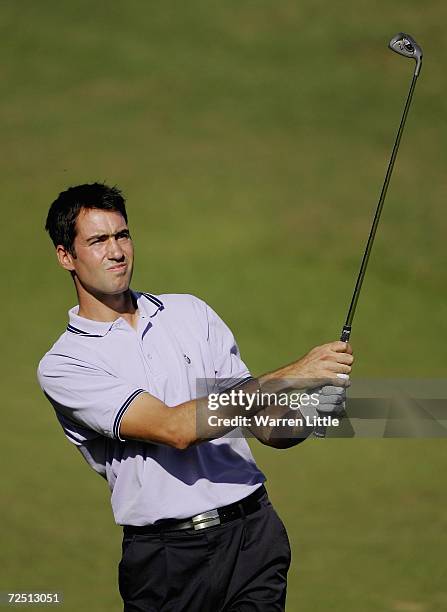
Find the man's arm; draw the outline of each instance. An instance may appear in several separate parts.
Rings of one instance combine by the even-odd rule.
[[[173,407],[169,407],[161,401],[146,393],[141,393],[133,401],[123,416],[120,426],[120,437],[164,444],[180,449],[185,449],[204,440],[221,437],[235,428],[224,424],[207,426],[209,413],[206,398],[202,400],[191,400]],[[353,360],[351,347],[346,343],[338,341],[316,347],[299,360],[272,372],[243,384],[239,387],[247,394],[253,394],[259,391],[272,394],[316,386],[315,381],[319,384],[333,383],[339,373],[350,375]],[[219,416],[230,418],[243,415],[245,406],[228,405],[219,407]],[[256,411],[266,410],[266,406],[260,405],[251,411],[252,415]],[[339,378],[336,384],[343,387],[344,381]],[[277,406],[271,406],[272,410],[276,410]],[[259,432],[260,439],[266,443]]]

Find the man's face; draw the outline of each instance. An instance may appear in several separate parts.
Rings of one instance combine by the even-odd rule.
[[[63,247],[58,247],[59,261],[64,268],[74,272],[78,282],[90,293],[96,296],[120,294],[128,289],[131,280],[133,268],[133,245],[126,222],[120,212],[82,208],[76,221],[76,236],[74,242],[74,255],[69,254]]]

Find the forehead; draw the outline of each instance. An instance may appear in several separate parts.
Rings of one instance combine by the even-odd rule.
[[[93,208],[93,209],[82,208],[76,220],[76,234],[82,237],[87,237],[94,234],[111,234],[127,227],[124,217],[117,211],[112,211]]]

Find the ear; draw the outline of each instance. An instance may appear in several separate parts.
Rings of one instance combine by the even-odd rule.
[[[56,246],[56,253],[60,266],[69,271],[74,271],[75,267],[73,262],[74,256],[67,250],[61,245]]]

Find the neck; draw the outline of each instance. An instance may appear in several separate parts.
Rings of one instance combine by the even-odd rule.
[[[121,317],[128,321],[131,326],[136,327],[138,316],[137,306],[134,302],[130,289],[118,294],[111,295],[105,294],[94,294],[87,291],[75,278],[75,284],[79,302],[79,308],[78,315],[82,317],[96,321],[106,322],[113,321]]]

